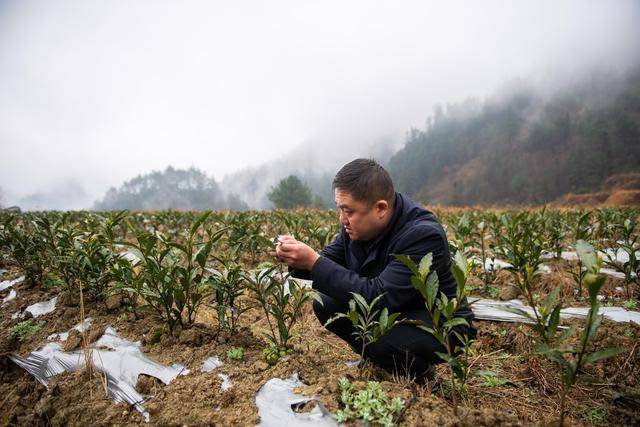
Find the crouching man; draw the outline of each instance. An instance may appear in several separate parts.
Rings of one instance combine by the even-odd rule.
[[[275,255],[291,267],[293,277],[313,280],[313,289],[320,293],[324,305],[314,302],[313,310],[322,325],[337,312],[346,312],[353,292],[361,295],[369,302],[379,295],[384,294],[376,309],[387,307],[390,313],[401,312],[399,319],[419,320],[432,327],[432,321],[426,310],[422,296],[411,284],[411,271],[391,254],[409,255],[416,263],[427,253],[433,253],[432,271],[437,271],[440,289],[449,298],[456,297],[456,283],[451,271],[452,262],[445,233],[435,216],[402,194],[395,192],[391,178],[385,169],[373,160],[357,159],[343,166],[332,181],[342,229],[333,242],[318,254],[314,249],[290,236],[280,236]],[[435,353],[446,351],[433,336],[411,324],[399,324],[377,341],[367,346],[364,356],[389,372],[411,375],[421,382],[433,377],[433,365],[441,361]],[[362,345],[354,334],[354,329],[349,320],[342,318],[328,325],[328,329],[349,344],[359,354]],[[455,330],[472,338],[477,335],[474,327],[458,326]],[[471,324],[474,315],[469,308],[457,313]]]

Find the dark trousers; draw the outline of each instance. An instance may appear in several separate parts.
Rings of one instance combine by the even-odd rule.
[[[388,372],[404,375],[408,374],[413,377],[420,378],[431,375],[430,368],[435,364],[443,362],[435,353],[440,352],[446,352],[445,348],[441,345],[435,337],[412,324],[398,324],[375,342],[367,345],[365,349],[365,357]],[[345,318],[340,318],[327,326],[328,330],[347,342],[357,354],[361,354],[362,345],[358,337],[354,334],[355,330],[350,320]],[[314,301],[313,308],[318,320],[324,325],[327,320],[339,312],[346,313],[348,309],[348,301],[341,302],[327,295],[320,293],[324,306]],[[404,319],[420,321],[431,328],[433,324],[426,308],[422,310],[410,311],[400,314],[398,320]],[[457,326],[455,330],[464,335],[475,338],[477,331],[472,325],[470,328]],[[460,343],[453,335],[451,339],[454,346]]]

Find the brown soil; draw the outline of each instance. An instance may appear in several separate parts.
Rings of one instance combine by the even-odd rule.
[[[344,364],[357,358],[344,343],[326,331],[315,319],[309,305],[304,314],[304,331],[293,339],[294,350],[273,367],[265,363],[262,354],[264,343],[260,335],[267,327],[261,312],[254,308],[243,314],[241,330],[231,337],[219,332],[212,308],[203,306],[193,327],[169,336],[158,317],[147,314],[140,320],[122,309],[109,311],[102,302],[85,301],[86,317],[93,317],[93,339],[108,325],[115,327],[120,335],[129,340],[141,340],[146,355],[162,364],[180,363],[190,369],[189,375],[178,377],[168,385],[142,375],[136,388],[150,399],[145,404],[152,425],[252,425],[259,421],[255,400],[256,393],[265,382],[273,377],[286,378],[297,372],[306,386],[297,391],[303,394],[317,396],[330,411],[340,409],[337,379],[344,376],[363,386],[368,378],[378,380],[389,395],[404,398],[407,408],[401,423],[408,425],[549,425],[558,419],[560,380],[557,368],[546,360],[531,353],[533,343],[526,335],[530,331],[525,325],[480,321],[475,322],[479,332],[472,364],[474,370],[491,370],[504,382],[492,383],[481,377],[471,377],[458,416],[453,413],[448,382],[449,374],[446,365],[438,365],[437,374],[442,383],[441,392],[431,395],[430,385],[418,386],[405,379],[394,378],[374,367],[361,372]],[[0,410],[1,424],[32,425],[37,424],[68,425],[144,424],[142,414],[124,404],[115,404],[105,393],[102,379],[98,373],[89,378],[86,372],[64,374],[52,379],[48,390],[7,358],[10,353],[25,355],[39,346],[51,333],[67,331],[79,322],[79,308],[59,304],[54,312],[36,320],[45,320],[42,329],[32,334],[22,343],[10,339],[9,329],[20,321],[9,319],[14,312],[33,303],[50,299],[57,293],[53,290],[42,290],[22,283],[15,286],[19,297],[0,309],[0,395],[3,401]],[[607,424],[637,425],[640,421],[640,326],[605,321],[596,338],[595,347],[615,346],[625,349],[622,354],[588,368],[587,372],[596,379],[596,383],[580,383],[569,395],[569,422],[575,425]],[[554,273],[539,278],[535,289],[542,297],[557,284],[562,284],[565,304],[584,305],[584,301],[574,294],[566,270],[572,266],[564,261],[548,262]],[[223,366],[209,373],[200,372],[203,361],[213,355],[219,356]],[[611,278],[602,292],[619,305],[621,298],[614,289],[621,282]],[[227,360],[226,352],[233,347],[243,347],[246,352],[242,361]],[[506,287],[512,280],[508,273],[501,272],[492,287]],[[219,372],[227,374],[234,386],[222,392]],[[2,276],[2,281],[19,275],[20,271],[12,270]],[[473,279],[480,293],[486,291],[480,281]],[[571,343],[578,344],[575,335]]]
[[[602,185],[601,191],[592,193],[580,194],[573,194],[571,193],[564,195],[551,204],[555,206],[580,206],[589,207],[612,206],[636,206],[640,205],[640,173],[616,174],[608,178]]]

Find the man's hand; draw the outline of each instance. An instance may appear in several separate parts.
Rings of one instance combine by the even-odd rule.
[[[311,270],[319,256],[312,248],[305,244],[296,240],[293,236],[283,235],[285,236],[279,236],[277,241],[275,255],[280,261],[284,262],[293,268],[298,269]]]

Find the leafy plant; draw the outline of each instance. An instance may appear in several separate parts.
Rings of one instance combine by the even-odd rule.
[[[325,322],[325,327],[337,320],[343,318],[350,320],[352,325],[355,330],[353,333],[359,341],[361,346],[360,358],[364,361],[366,347],[375,342],[382,336],[387,333],[398,323],[397,319],[400,313],[395,313],[389,314],[388,309],[385,307],[381,310],[375,308],[379,301],[383,298],[384,294],[381,294],[372,300],[370,304],[359,294],[352,292],[353,297],[348,304],[348,311],[345,313],[337,313]],[[358,366],[364,366],[363,362]]]
[[[473,374],[482,378],[483,380],[479,385],[482,387],[493,388],[502,386],[508,383],[508,381],[500,376],[496,373],[492,371],[477,371]]]
[[[264,313],[269,327],[269,332],[265,336],[271,347],[278,352],[289,348],[289,342],[292,337],[292,329],[300,316],[303,306],[311,298],[319,299],[316,293],[291,280],[287,274],[279,273],[282,279],[278,280],[274,273],[277,266],[273,265],[263,270],[259,270],[244,275],[253,298],[258,302]]]
[[[208,281],[207,263],[214,243],[224,234],[224,227],[215,232],[205,229],[207,240],[198,240],[199,230],[211,212],[208,212],[199,217],[190,227],[184,244],[170,240],[159,232],[134,232],[136,242],[127,244],[132,254],[136,257],[135,266],[121,261],[117,264],[114,273],[121,281],[120,288],[143,298],[147,305],[164,318],[171,334],[177,324],[193,323],[197,310],[211,290]]]
[[[227,351],[227,358],[233,360],[242,360],[244,356],[244,349],[241,347],[234,347]]]
[[[385,392],[381,388],[378,382],[372,381],[368,382],[366,388],[358,390],[345,378],[339,378],[338,383],[340,394],[340,400],[344,408],[337,411],[335,415],[338,422],[343,423],[353,420],[360,421],[368,424],[390,426],[394,426],[394,418],[398,417],[404,408],[405,403],[402,399],[395,397],[390,399]]]
[[[636,300],[629,299],[629,300],[624,301],[623,306],[626,310],[628,310],[633,311],[637,309],[638,305]]]
[[[44,326],[45,322],[41,320],[37,322],[31,319],[20,322],[20,323],[10,328],[9,332],[10,336],[13,340],[21,342],[25,340],[27,336],[40,330]]]
[[[540,272],[539,268],[543,248],[542,233],[543,227],[540,223],[540,217],[535,217],[527,211],[522,211],[511,215],[505,213],[502,217],[504,228],[501,240],[503,253],[511,265],[509,269],[515,276],[517,284],[533,310],[536,324],[544,324],[536,304],[532,290],[533,280]]]
[[[249,307],[243,304],[240,298],[244,295],[245,289],[244,284],[245,280],[242,267],[234,263],[223,263],[223,269],[219,270],[209,268],[206,270],[212,274],[207,280],[207,283],[212,286],[218,323],[223,330],[227,330],[231,333],[235,333],[241,314],[245,312]]]
[[[462,252],[458,251],[454,257],[452,268],[452,272],[457,284],[456,297],[451,299],[445,294],[439,290],[439,280],[436,272],[431,270],[433,259],[433,254],[429,253],[422,258],[418,265],[407,255],[392,254],[412,271],[411,283],[420,293],[424,299],[426,308],[432,320],[432,325],[418,324],[417,327],[433,335],[443,347],[446,352],[436,352],[437,356],[449,364],[453,391],[454,411],[457,415],[458,409],[457,393],[462,393],[465,385],[471,373],[469,358],[473,353],[471,346],[473,340],[453,328],[460,326],[470,326],[466,319],[458,316],[459,310],[468,307],[466,281],[471,268]],[[461,345],[456,345],[451,339],[454,335]]]
[[[263,349],[263,356],[266,362],[270,365],[275,365],[280,357],[286,357],[286,348],[279,348],[279,349],[275,347],[270,345]]]
[[[626,295],[629,300],[632,296],[631,285],[633,283],[640,287],[640,258],[637,251],[640,235],[636,230],[638,228],[635,219],[627,218],[620,223],[615,223],[613,227],[615,232],[619,233],[620,238],[617,242],[618,246],[617,250],[608,249],[605,253],[605,257],[604,262],[612,268],[624,274],[625,278],[624,284],[625,284]],[[618,254],[624,254],[629,260],[622,262],[618,259]]]
[[[599,273],[602,263],[592,246],[587,244],[580,244],[578,254],[587,270],[584,280],[589,296],[590,307],[581,334],[578,348],[569,345],[563,346],[564,341],[575,331],[575,326],[566,329],[555,338],[559,330],[559,322],[554,314],[546,332],[547,340],[537,345],[537,350],[544,354],[561,368],[562,391],[561,396],[559,425],[563,425],[565,414],[566,397],[569,391],[578,380],[588,378],[579,374],[585,367],[598,361],[612,357],[620,353],[623,349],[611,348],[590,352],[590,344],[601,322],[598,313],[600,303],[597,297],[601,288],[605,281],[605,277]]]
[[[13,215],[8,215],[4,220],[0,232],[0,245],[3,250],[7,251],[11,260],[20,268],[25,272],[26,279],[31,283],[37,285],[41,284],[47,261],[45,255],[45,242],[38,233],[34,223]]]

